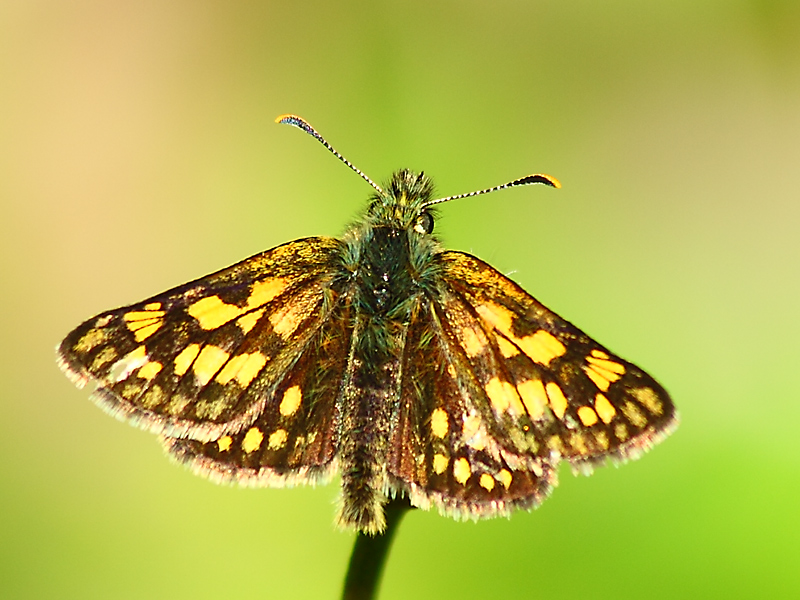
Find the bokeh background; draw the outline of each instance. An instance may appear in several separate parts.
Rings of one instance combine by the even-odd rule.
[[[546,1],[273,2],[8,0],[0,4],[0,325],[1,329],[0,596],[11,598],[337,598],[353,537],[332,527],[337,487],[249,490],[216,486],[167,461],[153,436],[108,417],[56,369],[53,347],[76,324],[104,309],[133,302],[295,237],[338,234],[363,207],[369,188],[302,132],[272,124],[276,115],[291,111],[306,117],[348,158],[378,181],[399,167],[425,169],[443,195],[471,191],[538,171],[559,177],[564,189],[524,188],[443,205],[436,229],[449,247],[473,252],[513,276],[540,300],[664,382],[681,410],[682,426],[640,461],[575,479],[565,467],[554,496],[535,512],[473,524],[416,511],[402,525],[385,574],[381,598],[791,598],[800,594],[800,397],[800,4],[792,0]]]

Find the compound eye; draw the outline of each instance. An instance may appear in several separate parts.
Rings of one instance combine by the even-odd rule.
[[[416,223],[414,227],[414,230],[421,234],[429,234],[432,232],[434,224],[434,220],[431,214],[427,212],[423,212],[418,218]]]

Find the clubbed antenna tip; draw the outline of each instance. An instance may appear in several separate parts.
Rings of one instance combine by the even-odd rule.
[[[551,176],[543,174],[532,174],[504,184],[485,189],[457,195],[442,198],[429,201],[424,205],[425,207],[456,199],[470,197],[488,193],[512,187],[535,184],[544,184],[556,188],[561,188],[560,182],[555,178]]]

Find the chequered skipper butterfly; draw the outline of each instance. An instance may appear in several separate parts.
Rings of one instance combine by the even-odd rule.
[[[375,188],[365,215],[341,238],[312,237],[286,243],[220,271],[132,305],[102,313],[74,329],[58,348],[59,364],[79,386],[95,380],[94,399],[112,414],[161,435],[168,453],[214,480],[261,486],[316,482],[341,473],[339,523],[374,535],[385,528],[383,507],[390,497],[406,496],[412,505],[463,519],[509,514],[512,508],[537,506],[555,485],[557,465],[563,459],[585,473],[607,459],[632,459],[665,437],[678,424],[675,409],[666,391],[638,367],[618,357],[535,300],[518,285],[478,258],[461,252],[443,250],[433,236],[433,204],[510,187],[539,183],[560,188],[554,177],[534,174],[491,189],[438,199],[433,198],[431,181],[423,174],[401,169],[381,188],[339,154],[303,119],[289,114],[277,120],[310,133]]]

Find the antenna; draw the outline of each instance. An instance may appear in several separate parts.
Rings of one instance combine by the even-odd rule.
[[[374,188],[381,196],[385,196],[384,191],[363,172],[351,163],[341,154],[336,150],[305,120],[298,116],[290,114],[286,114],[278,117],[275,121],[277,123],[290,125],[299,128],[315,138],[327,148],[333,154]]]
[[[421,208],[426,208],[432,205],[456,199],[470,197],[492,192],[508,188],[534,184],[544,184],[556,188],[561,188],[560,182],[555,178],[551,176],[543,174],[532,174],[501,185],[477,191],[436,199],[425,203]]]

